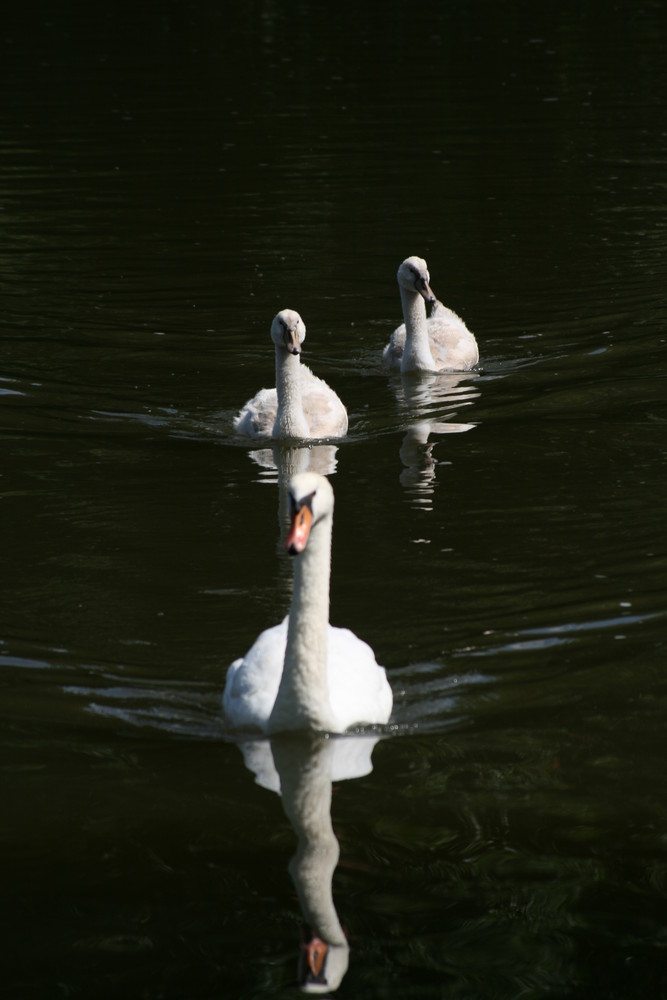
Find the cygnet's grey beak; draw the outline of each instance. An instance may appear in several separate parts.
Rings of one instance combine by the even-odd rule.
[[[285,346],[289,353],[293,355],[299,355],[301,352],[301,346],[299,340],[298,331],[296,327],[294,329],[285,329],[284,340]]]
[[[420,279],[417,283],[417,289],[427,303],[432,304],[436,302],[436,297],[432,291],[426,279]]]

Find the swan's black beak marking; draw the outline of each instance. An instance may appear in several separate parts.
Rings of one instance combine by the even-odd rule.
[[[291,492],[289,496],[290,518],[293,519],[296,515],[304,506],[307,507],[312,516],[313,513],[313,499],[316,493],[316,490],[310,494],[298,500]]]

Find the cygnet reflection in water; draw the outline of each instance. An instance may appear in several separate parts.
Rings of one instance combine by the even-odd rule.
[[[258,449],[250,452],[250,459],[266,472],[262,477],[262,481],[268,483],[276,482],[278,486],[278,520],[280,528],[280,535],[277,546],[280,551],[284,550],[284,544],[290,523],[288,496],[289,482],[295,474],[303,472],[314,472],[323,476],[333,475],[336,471],[338,446],[330,444],[297,445],[284,443],[276,443],[270,448]]]
[[[407,421],[407,428],[399,449],[399,455],[404,467],[399,480],[408,493],[414,497],[416,506],[426,509],[431,508],[435,485],[436,467],[438,463],[433,455],[434,440],[430,440],[432,435],[440,435],[464,433],[473,429],[477,424],[455,420],[460,408],[472,405],[481,392],[470,383],[479,377],[473,373],[453,375],[409,374],[395,380],[394,390],[399,410],[403,412]]]

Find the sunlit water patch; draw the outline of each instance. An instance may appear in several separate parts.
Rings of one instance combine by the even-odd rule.
[[[63,694],[84,700],[86,712],[121,725],[159,731],[166,735],[199,739],[219,739],[221,735],[220,691],[206,684],[164,682],[150,686],[140,683],[131,684],[118,677],[115,684],[108,676],[104,685],[93,687],[77,684],[64,686]]]

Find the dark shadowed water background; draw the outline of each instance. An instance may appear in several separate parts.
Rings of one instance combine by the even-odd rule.
[[[667,45],[663,2],[453,2],[437,5],[155,1],[144,3],[33,3],[4,16],[0,34],[0,369],[2,576],[0,651],[2,690],[2,997],[275,998],[295,995],[302,913],[287,867],[297,839],[278,795],[257,783],[220,716],[226,666],[288,610],[292,568],[280,547],[279,486],[287,463],[324,462],[336,492],[331,618],[371,643],[395,690],[393,721],[373,750],[373,771],[333,785],[331,816],[341,850],[332,895],[351,950],[338,996],[354,998],[663,998],[667,995],[666,528],[667,464]],[[232,415],[274,375],[269,322],[283,306],[299,310],[308,328],[304,359],[337,390],[349,409],[350,433],[335,452],[257,453],[231,433]],[[436,295],[462,315],[479,339],[481,368],[470,376],[403,380],[382,370],[379,352],[401,316],[395,269],[409,253],[427,258]]]

